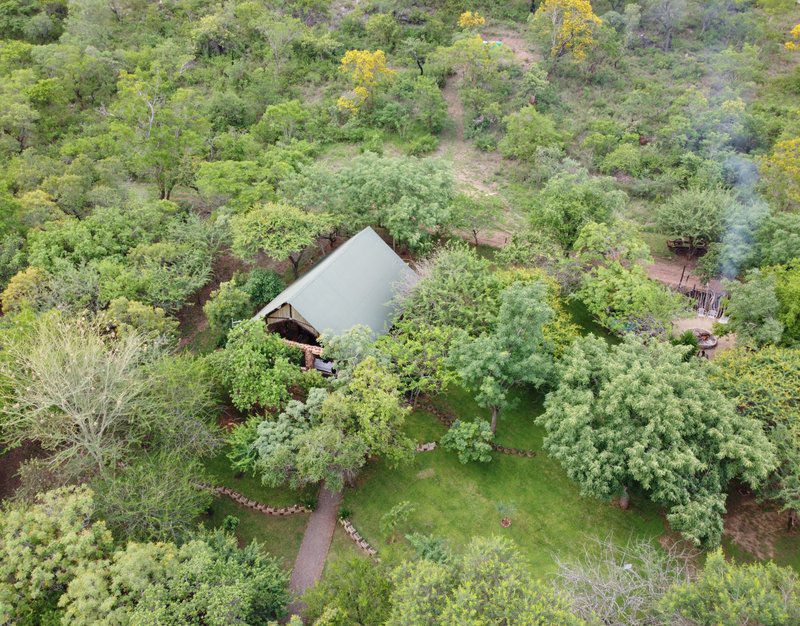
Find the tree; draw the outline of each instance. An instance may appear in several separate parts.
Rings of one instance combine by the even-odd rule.
[[[573,561],[566,561],[556,557],[558,569],[555,587],[562,592],[576,614],[591,623],[595,620],[601,623],[626,625],[657,624],[657,604],[675,585],[687,582],[692,574],[692,554],[686,551],[680,552],[674,547],[663,550],[648,539],[629,540],[626,545],[619,545],[610,537],[606,539],[595,539],[584,546],[582,557]]]
[[[396,535],[400,527],[408,523],[409,518],[416,511],[416,505],[409,501],[400,501],[390,509],[381,517],[380,524],[381,531],[387,543],[392,543],[397,539]]]
[[[353,478],[369,456],[382,456],[392,465],[409,460],[413,452],[413,444],[401,431],[409,409],[400,404],[399,379],[378,364],[374,357],[368,356],[356,365],[349,380],[331,393],[321,390],[309,394],[307,402],[290,404],[277,420],[267,420],[258,426],[258,435],[253,445],[259,455],[255,468],[266,484],[276,486],[287,482],[294,488],[321,482],[331,491],[340,491],[346,481]]]
[[[602,24],[602,20],[594,14],[591,4],[588,0],[544,0],[534,14],[531,23],[535,32],[543,36],[548,42],[550,56],[553,61],[553,67],[563,57],[570,52],[576,60],[582,60],[594,43],[593,33],[596,28]]]
[[[138,442],[154,418],[153,407],[145,401],[154,384],[144,375],[140,366],[147,350],[143,337],[135,332],[108,344],[88,322],[51,316],[42,319],[26,339],[5,346],[12,360],[0,372],[0,388],[6,393],[0,406],[3,412],[3,433],[5,440],[13,445],[28,439],[39,441],[43,448],[53,453],[51,460],[54,465],[77,459],[95,469],[101,469],[120,459],[124,453]]]
[[[232,246],[233,253],[245,260],[254,260],[260,251],[277,262],[288,258],[292,265],[295,277],[299,277],[299,265],[307,248],[316,242],[317,238],[332,227],[333,221],[328,214],[307,213],[295,207],[282,204],[269,203],[262,205],[258,205],[246,213],[234,216],[231,220]]]
[[[265,305],[284,290],[285,284],[279,275],[275,272],[268,269],[255,267],[247,276],[242,288],[249,295],[252,305],[256,307],[260,307]]]
[[[800,23],[798,23],[790,32],[791,39],[785,43],[785,47],[790,50],[800,50]]]
[[[485,333],[474,339],[463,333],[453,346],[450,357],[452,364],[466,388],[476,394],[476,401],[491,410],[491,433],[496,433],[498,412],[509,403],[508,392],[513,385],[523,383],[539,387],[549,381],[553,366],[553,346],[544,335],[543,327],[553,319],[554,312],[547,302],[547,289],[543,283],[514,283],[502,292],[496,328],[491,334]]]
[[[338,98],[337,105],[341,108],[355,113],[367,103],[380,84],[390,79],[396,72],[387,66],[385,53],[381,50],[372,51],[366,50],[348,50],[341,60],[341,70],[348,78],[352,87],[352,94]]]
[[[450,563],[435,562],[425,559],[404,562],[396,570],[393,577],[395,586],[391,594],[391,611],[386,622],[387,626],[409,626],[421,624],[440,624],[444,626],[491,624],[562,624],[566,626],[577,626],[583,622],[572,615],[565,599],[531,576],[519,552],[507,538],[473,538],[462,554]]]
[[[797,526],[800,507],[800,491],[797,478],[800,473],[800,408],[794,390],[800,388],[800,350],[768,346],[756,351],[741,347],[723,352],[715,358],[709,373],[711,381],[735,404],[739,412],[759,421],[776,449],[778,467],[770,482],[762,492],[766,496],[776,498],[788,513],[788,528]]]
[[[616,189],[610,179],[590,177],[584,169],[576,173],[562,172],[550,178],[540,193],[536,203],[536,210],[532,215],[533,226],[543,226],[549,229],[564,250],[570,250],[581,228],[590,221],[601,223],[611,221],[614,213],[623,208],[627,200],[626,194]]]
[[[647,5],[647,15],[649,19],[656,23],[661,31],[663,38],[663,49],[668,52],[671,49],[673,36],[675,29],[679,27],[685,18],[687,6],[685,0],[648,0]]]
[[[329,210],[348,232],[352,232],[371,224],[384,228],[395,244],[400,243],[414,250],[422,250],[430,245],[432,234],[445,232],[454,222],[452,203],[454,192],[453,170],[440,159],[409,157],[385,157],[368,152],[357,157],[334,173],[328,168],[317,166],[309,168],[296,182],[295,202],[308,209],[316,211]]]
[[[767,265],[786,264],[795,259],[800,257],[800,213],[792,213],[782,212],[766,217],[756,231],[754,239],[757,247],[756,255],[756,265]]]
[[[717,550],[706,558],[705,566],[696,579],[674,586],[658,605],[665,621],[692,624],[718,624],[726,626],[735,626],[746,623],[759,624],[788,624],[800,621],[800,586],[795,572],[788,567],[780,567],[772,562],[741,564],[726,560],[721,550]]]
[[[308,608],[306,616],[311,620],[316,620],[328,611],[337,610],[342,614],[342,623],[363,625],[374,624],[383,624],[388,616],[390,595],[392,587],[391,579],[385,566],[367,559],[354,557],[349,559],[332,561],[329,565],[331,575],[323,577],[318,583],[304,594],[303,599]]]
[[[4,503],[0,520],[0,620],[6,623],[39,623],[39,619],[55,609],[59,597],[70,582],[86,564],[103,557],[111,551],[112,538],[104,523],[90,521],[95,511],[93,493],[85,487],[70,487],[38,495],[34,502]]]
[[[584,277],[583,284],[576,295],[586,306],[598,322],[610,330],[619,334],[631,332],[647,336],[663,335],[669,330],[672,320],[687,310],[689,301],[682,295],[672,291],[663,285],[649,278],[641,266],[624,267],[619,261],[612,261],[606,266],[598,266]]]
[[[155,623],[186,624],[201,623],[213,625],[268,623],[283,616],[289,599],[286,587],[288,577],[277,560],[264,554],[256,542],[239,549],[235,537],[219,532],[202,535],[178,546],[173,543],[129,543],[108,558],[85,565],[70,584],[59,603],[63,608],[65,621],[95,623],[111,619],[121,623]]]
[[[737,334],[737,343],[745,346],[760,347],[766,344],[779,342],[785,328],[779,317],[780,304],[776,292],[776,277],[763,273],[759,270],[753,270],[747,274],[746,282],[729,281],[725,284],[730,296],[726,308],[729,320],[726,330]]]
[[[490,424],[482,419],[471,422],[456,420],[441,440],[442,447],[451,451],[457,452],[459,460],[463,465],[472,461],[487,462],[491,461],[491,443],[493,436]]]
[[[393,371],[400,377],[402,390],[410,396],[411,401],[414,405],[421,394],[437,395],[447,388],[456,378],[455,374],[448,366],[446,353],[456,333],[455,328],[421,325],[401,319],[393,328],[391,333],[384,336],[378,340],[376,348],[391,361]]]
[[[195,528],[197,517],[206,510],[213,500],[211,493],[198,487],[205,479],[203,465],[195,458],[187,458],[177,452],[159,452],[143,456],[118,471],[106,471],[94,485],[97,504],[97,513],[118,537],[133,540],[179,541],[188,537]]]
[[[309,120],[311,113],[299,100],[294,99],[267,106],[261,119],[254,129],[255,134],[264,141],[271,143],[279,140],[290,142]]]
[[[151,176],[158,186],[160,199],[169,199],[175,186],[190,182],[196,161],[206,151],[203,140],[208,131],[208,121],[200,115],[199,94],[188,88],[172,89],[165,73],[157,69],[150,75],[138,70],[132,74],[122,71],[120,75],[115,111],[119,119],[113,126],[123,151],[135,173]]]
[[[590,222],[582,227],[573,245],[577,258],[582,265],[589,267],[616,262],[624,266],[629,266],[633,264],[644,264],[650,262],[650,254],[648,245],[637,235],[632,224],[628,222],[616,221],[611,224]]]
[[[224,350],[215,354],[213,364],[216,374],[227,390],[235,407],[242,411],[257,407],[269,408],[282,406],[289,398],[288,386],[298,380],[301,372],[298,363],[300,357],[298,349],[289,346],[276,334],[267,331],[265,323],[260,318],[244,322],[231,330]]]
[[[121,336],[132,333],[138,333],[145,337],[159,348],[174,346],[177,340],[179,321],[167,315],[163,309],[147,305],[122,297],[110,301],[106,309],[98,313],[97,318],[98,323],[107,331],[117,336]]]
[[[691,255],[697,247],[702,247],[718,240],[722,234],[723,220],[726,212],[734,200],[730,192],[714,189],[689,189],[677,192],[657,209],[657,220],[662,232],[670,236],[681,237],[689,241]]]
[[[486,20],[479,12],[466,11],[461,13],[458,20],[459,27],[466,30],[472,30],[485,24]]]
[[[622,344],[610,347],[606,342],[591,335],[577,340],[558,366],[559,381],[554,391],[547,395],[544,414],[536,419],[546,430],[544,448],[563,465],[569,477],[580,485],[583,494],[607,499],[621,492],[623,506],[627,506],[629,489],[639,487],[654,501],[668,507],[667,518],[673,528],[697,545],[717,545],[721,538],[726,486],[734,477],[755,488],[761,485],[775,465],[774,449],[756,420],[737,413],[727,399],[711,385],[697,361],[684,362],[682,347],[628,337]]]
[[[769,267],[763,271],[775,279],[775,293],[779,303],[778,318],[784,327],[783,342],[789,345],[800,344],[800,259],[795,259],[786,264]]]
[[[401,316],[411,324],[422,326],[461,328],[471,335],[477,335],[488,326],[492,326],[496,317],[496,305],[502,287],[499,278],[492,270],[490,263],[464,244],[451,244],[434,253],[430,259],[418,267],[421,279],[400,294]]]
[[[528,106],[505,117],[506,134],[500,142],[498,146],[503,156],[527,162],[534,161],[539,148],[560,145],[562,140],[553,120],[545,114],[538,112],[534,106]]]

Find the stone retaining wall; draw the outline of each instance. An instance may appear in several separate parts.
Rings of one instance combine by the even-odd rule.
[[[286,516],[304,513],[310,513],[312,510],[301,504],[297,504],[286,507],[273,507],[252,500],[230,488],[223,486],[214,487],[204,484],[203,488],[209,489],[217,494],[226,496],[243,506],[267,515],[274,516]]]
[[[364,551],[371,557],[377,558],[377,550],[368,543],[358,532],[349,520],[341,517],[339,520],[347,535]]]

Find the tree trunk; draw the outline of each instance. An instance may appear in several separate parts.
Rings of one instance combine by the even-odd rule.
[[[623,486],[622,490],[622,494],[619,501],[620,508],[624,510],[628,509],[630,505],[630,497],[628,491],[627,486]]]
[[[299,269],[300,257],[295,258],[295,257],[290,255],[289,258],[293,268],[293,274],[296,280],[299,276]]]
[[[797,527],[798,523],[798,515],[797,510],[792,508],[788,510],[787,530],[792,530]]]
[[[491,406],[491,431],[494,436],[496,433],[498,414],[498,408],[495,406]]]

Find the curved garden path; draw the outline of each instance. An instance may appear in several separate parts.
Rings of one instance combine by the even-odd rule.
[[[305,591],[316,583],[321,577],[336,525],[342,497],[342,492],[333,493],[322,486],[319,493],[316,506],[309,519],[294,565],[289,585],[290,590],[297,598],[289,607],[290,614],[300,614],[303,604],[300,598]]]

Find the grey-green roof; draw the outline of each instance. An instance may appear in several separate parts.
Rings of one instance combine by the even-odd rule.
[[[327,256],[312,269],[289,286],[261,310],[255,317],[262,318],[288,303],[320,333],[340,334],[359,324],[369,326],[377,335],[387,332],[394,310],[392,304],[398,284],[412,280],[417,275],[405,263],[371,228],[367,227]]]

